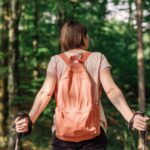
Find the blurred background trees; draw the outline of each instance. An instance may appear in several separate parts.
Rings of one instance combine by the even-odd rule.
[[[147,115],[150,115],[150,77],[150,19],[150,2],[147,0],[143,0],[139,8],[138,4],[139,0],[82,0],[31,0],[0,0],[0,145],[1,149],[5,148],[10,150],[14,150],[15,133],[12,127],[12,121],[15,117],[16,112],[24,110],[29,111],[31,107],[37,92],[44,81],[46,69],[51,56],[60,53],[59,38],[60,30],[64,22],[68,20],[77,20],[86,25],[90,39],[90,50],[102,52],[107,58],[112,66],[112,73],[116,82],[122,90],[131,108],[137,110],[141,108],[147,111]],[[103,99],[104,110],[108,119],[109,128],[108,129],[108,150],[124,149],[125,150],[137,150],[138,140],[138,134],[135,132],[131,133],[127,128],[126,123],[104,94]],[[26,150],[28,149],[47,150],[50,146],[52,119],[56,102],[52,98],[51,102],[38,119],[35,125],[32,135],[23,139],[22,147]],[[140,48],[140,53],[143,53],[143,61],[138,57],[137,52]],[[138,86],[140,82],[143,84],[142,89]],[[150,134],[146,137],[149,144]],[[142,15],[138,17],[138,11],[140,11]],[[140,60],[144,65],[138,65]],[[138,72],[142,69],[142,73]],[[137,102],[139,98],[141,102]]]

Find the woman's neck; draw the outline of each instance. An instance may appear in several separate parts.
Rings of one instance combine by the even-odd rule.
[[[68,52],[80,52],[78,51],[82,52],[83,50],[83,52],[88,51],[82,48],[75,48],[67,51]]]

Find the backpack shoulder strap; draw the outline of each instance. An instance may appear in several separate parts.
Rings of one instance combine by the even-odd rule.
[[[64,53],[59,54],[59,56],[64,60],[67,65],[71,64],[72,62],[72,60],[68,58],[68,56]],[[80,61],[82,61],[84,63],[88,58],[92,52],[85,52],[82,57]]]
[[[85,52],[83,55],[82,59],[80,60],[84,63],[85,62],[92,53],[93,52]]]
[[[62,53],[58,55],[64,60],[64,61],[68,66],[71,62],[71,60],[65,55],[67,54]]]

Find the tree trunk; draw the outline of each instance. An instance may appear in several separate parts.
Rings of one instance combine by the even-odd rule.
[[[18,29],[20,14],[20,7],[19,0],[11,0],[10,3],[10,11],[9,28],[9,41],[8,58],[8,100],[9,98],[8,106],[9,112],[8,117],[8,127],[9,131],[8,138],[8,150],[13,150],[15,145],[15,132],[13,127],[12,127],[15,116],[18,111],[18,108],[16,104],[15,103],[16,97],[18,92],[17,88],[19,75],[18,76],[19,71],[18,73],[17,61],[19,53],[19,44],[18,37],[19,33]]]
[[[143,41],[142,37],[143,39],[142,32],[142,15],[143,17],[142,10],[142,0],[135,0],[136,6],[136,16],[137,26],[137,30],[138,46],[137,53],[138,69],[138,100],[139,108],[141,111],[145,111],[145,87],[144,70],[144,62],[143,45]],[[142,150],[142,144],[140,138],[139,140],[138,149],[141,150]]]
[[[4,105],[3,101],[4,93],[4,80],[0,79],[0,148],[4,148],[5,146],[5,142],[4,137],[5,139],[4,132],[4,125],[3,127],[4,119]]]
[[[35,33],[33,39],[33,49],[36,53],[38,48],[39,35],[38,32],[39,34],[38,29],[39,15],[39,0],[34,0],[34,6],[35,4],[34,9],[35,7],[34,12],[34,23],[33,21],[34,25],[34,29]]]
[[[38,46],[39,42],[39,31],[38,27],[39,21],[39,2],[41,1],[37,0],[34,0],[34,15],[33,13],[34,17],[34,21],[33,22],[34,26],[34,30],[33,43],[32,41],[33,45],[33,55],[36,57],[34,58],[36,61],[37,63],[37,60],[36,56],[38,52],[38,48],[39,44]],[[35,66],[33,71],[34,79],[37,79],[38,77],[39,72],[39,68],[38,64],[35,65],[37,66]]]
[[[138,97],[139,109],[143,111],[145,111],[145,86],[144,71],[144,58],[143,49],[142,28],[142,0],[136,0],[136,6],[137,18],[136,16],[137,22],[137,29],[138,45],[137,53],[138,69]]]
[[[57,0],[57,5],[58,19],[57,17],[58,23],[58,32],[60,33],[62,27],[65,21],[65,11],[62,7],[64,2],[62,1],[64,0],[59,0],[58,2]],[[59,52],[61,52],[61,46],[59,42],[59,48],[58,46]],[[60,36],[60,35],[59,34],[59,36]]]
[[[6,73],[2,73],[1,75],[0,73],[0,148],[4,148],[6,145],[6,140],[4,140],[6,135],[7,135],[6,130],[7,111],[8,110],[7,105],[8,100],[7,85],[7,80]],[[8,28],[9,12],[9,1],[6,1],[4,0],[2,4],[2,23],[1,40],[1,49],[4,55],[3,59],[0,61],[0,65],[3,67],[7,67],[7,58],[6,53],[8,49]]]

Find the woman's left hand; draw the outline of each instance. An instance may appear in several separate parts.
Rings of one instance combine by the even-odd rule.
[[[21,117],[17,117],[14,122],[14,123],[16,127],[16,132],[21,133],[29,131],[28,130],[28,121],[29,121],[27,117],[26,117],[22,119],[19,118]]]
[[[147,123],[150,118],[146,116],[144,116],[144,117],[139,114],[135,115],[133,122],[133,128],[134,128],[140,131],[146,131],[147,129]]]

